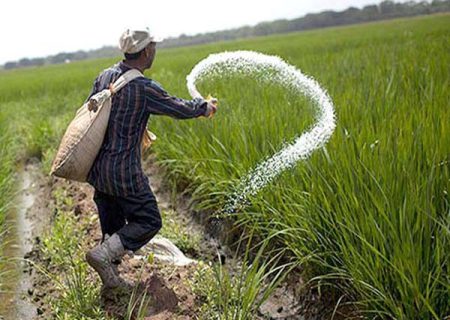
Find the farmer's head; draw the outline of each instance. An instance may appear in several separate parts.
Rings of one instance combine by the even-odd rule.
[[[148,30],[126,30],[120,38],[119,45],[120,50],[124,53],[125,59],[128,61],[133,61],[141,66],[145,69],[150,68],[152,64],[155,57],[156,51],[156,42],[162,41],[156,37]]]

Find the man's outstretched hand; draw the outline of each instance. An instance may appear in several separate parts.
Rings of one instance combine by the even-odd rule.
[[[216,112],[217,111],[218,101],[217,99],[210,96],[208,96],[206,100],[207,102],[207,106],[205,114],[205,117],[210,118],[212,118]]]

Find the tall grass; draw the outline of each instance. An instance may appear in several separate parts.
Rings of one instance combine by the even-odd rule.
[[[11,145],[12,141],[10,134],[6,131],[4,127],[0,127],[0,226],[3,225],[4,220],[6,213],[7,208],[11,203],[13,181],[14,165],[14,150]],[[0,124],[2,120],[0,117]]]
[[[193,283],[193,287],[198,299],[205,300],[200,312],[200,319],[233,320],[240,320],[253,319],[261,306],[272,294],[279,285],[289,274],[294,268],[299,266],[301,261],[282,264],[280,261],[283,256],[284,249],[266,250],[271,239],[266,239],[258,244],[258,250],[251,246],[252,240],[251,234],[246,240],[241,238],[240,242],[246,242],[243,257],[239,257],[240,267],[233,269],[218,262],[213,267],[200,265],[197,270]],[[249,255],[255,251],[257,251],[253,258]]]
[[[13,175],[14,171],[14,155],[15,149],[12,145],[12,138],[5,125],[5,120],[0,112],[0,280],[6,275],[5,265],[7,260],[3,253],[5,236],[8,227],[5,224],[5,220],[8,209],[12,203],[13,191],[13,185],[14,179]],[[2,290],[2,281],[0,281],[0,293]]]
[[[404,319],[440,319],[450,313],[449,264],[447,251],[450,245],[448,192],[450,184],[449,165],[450,146],[449,129],[448,53],[449,20],[446,16],[382,24],[383,34],[379,25],[334,29],[318,34],[303,34],[265,42],[264,50],[282,55],[319,80],[329,91],[337,106],[338,129],[327,147],[267,188],[252,200],[252,206],[238,215],[239,222],[254,228],[264,235],[278,234],[278,243],[288,247],[299,259],[314,253],[312,263],[315,267],[314,278],[344,285],[342,291],[355,300],[362,311],[373,317]],[[294,109],[276,95],[264,99],[269,90],[257,88],[251,82],[217,81],[203,85],[203,92],[210,92],[223,99],[217,118],[211,123],[180,123],[175,126],[170,121],[159,121],[156,130],[162,131],[163,139],[156,149],[165,159],[161,161],[176,178],[190,181],[194,195],[202,206],[218,207],[236,184],[236,179],[274,149],[280,148],[281,140],[291,138],[304,127],[309,114],[297,104]]]
[[[311,256],[311,277],[346,286],[341,289],[372,317],[404,319],[440,319],[450,314],[449,262],[447,252],[450,244],[449,223],[450,149],[449,124],[449,40],[450,21],[447,15],[439,15],[252,39],[160,51],[149,76],[161,82],[171,93],[186,97],[185,77],[196,63],[210,53],[227,50],[248,49],[279,55],[319,81],[329,92],[335,103],[338,120],[336,132],[326,147],[266,188],[251,200],[251,206],[237,216],[238,221],[266,236],[276,236],[278,245],[288,247],[291,255],[300,259]],[[217,116],[213,120],[181,121],[152,116],[150,127],[159,137],[154,149],[168,173],[168,177],[193,194],[193,200],[202,208],[220,208],[240,178],[257,163],[312,124],[314,111],[305,99],[286,95],[281,88],[274,86],[260,88],[250,78],[225,79],[209,79],[199,85],[201,92],[219,97],[220,105]],[[13,126],[26,155],[35,155],[49,162],[67,123],[88,93],[95,74],[116,61],[111,59],[0,73],[0,109]]]
[[[53,196],[55,200],[55,220],[51,229],[44,237],[41,245],[42,261],[35,267],[48,279],[49,285],[55,289],[43,299],[50,308],[50,315],[56,319],[105,319],[104,313],[101,307],[98,286],[89,278],[88,267],[84,257],[88,239],[80,238],[80,234],[86,232],[86,226],[89,222],[88,218],[81,219],[76,217],[73,211],[73,204],[72,199],[66,190],[59,188],[54,191]]]

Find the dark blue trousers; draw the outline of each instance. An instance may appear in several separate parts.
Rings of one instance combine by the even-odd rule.
[[[104,238],[106,234],[111,235],[115,233],[118,234],[125,249],[135,251],[142,247],[147,243],[155,236],[162,226],[161,218],[155,197],[151,191],[147,190],[137,194],[125,197],[114,196],[95,190],[94,199],[98,209],[102,233]]]

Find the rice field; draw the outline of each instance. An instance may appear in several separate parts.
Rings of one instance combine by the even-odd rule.
[[[195,64],[210,54],[227,50],[251,50],[277,55],[314,78],[328,91],[336,107],[337,127],[328,144],[251,198],[249,205],[233,215],[237,223],[266,237],[273,237],[272,245],[287,248],[291,257],[303,261],[311,282],[325,287],[332,286],[342,295],[343,301],[352,301],[367,318],[400,319],[442,319],[450,315],[450,265],[448,252],[450,247],[450,110],[449,106],[450,26],[449,14],[318,30],[199,46],[160,50],[147,76],[158,81],[172,94],[188,98],[185,78]],[[148,126],[159,137],[153,149],[171,181],[181,190],[188,190],[197,209],[220,210],[245,174],[313,124],[315,111],[308,99],[289,93],[276,83],[260,86],[254,79],[255,75],[232,77],[224,75],[199,82],[198,87],[205,95],[209,93],[219,99],[219,110],[213,120],[181,121],[154,116]],[[38,156],[47,169],[66,126],[89,92],[93,80],[99,72],[117,61],[111,58],[56,66],[0,72],[0,222],[10,198],[15,161]]]

